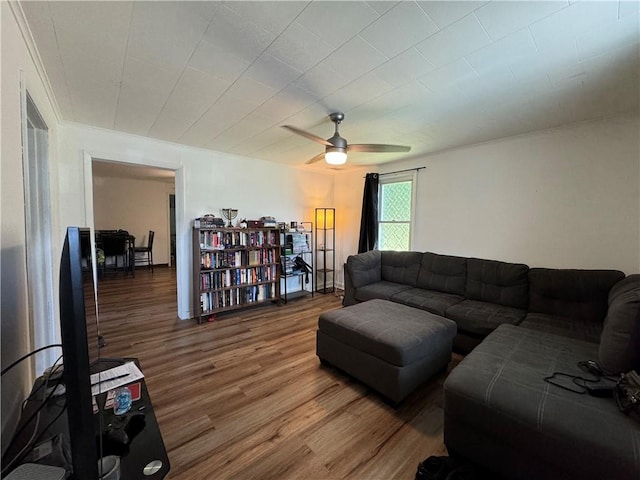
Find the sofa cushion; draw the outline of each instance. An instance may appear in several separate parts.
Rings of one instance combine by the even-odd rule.
[[[640,372],[640,274],[629,276],[615,285],[609,295],[609,309],[605,320],[599,348],[599,361],[602,368],[614,374],[626,372],[633,370]]]
[[[589,321],[602,323],[607,311],[607,302],[609,291],[613,285],[624,278],[624,273],[614,270],[588,270],[532,268],[528,272],[529,288],[529,312],[541,313],[561,317],[578,318]]]
[[[356,300],[363,302],[374,299],[380,299],[389,300],[394,295],[400,292],[412,288],[408,285],[405,285],[392,282],[380,281],[375,283],[356,288],[354,296]]]
[[[417,280],[417,286],[423,289],[430,290],[464,296],[465,290],[467,273],[466,264],[466,258],[453,256],[434,254],[436,253],[427,252],[422,255],[420,268]]]
[[[347,270],[350,276],[352,286],[356,288],[373,283],[381,280],[381,255],[379,250],[372,250],[356,255],[352,255],[347,258]]]
[[[585,320],[582,318],[571,318],[551,315],[540,313],[528,313],[520,325],[523,327],[554,334],[586,341],[596,343],[598,343],[602,330],[602,323]]]
[[[399,303],[431,312],[444,317],[446,309],[464,300],[463,296],[428,290],[424,290],[420,288],[409,288],[393,295],[391,301]]]
[[[417,278],[420,267],[420,262],[422,257],[422,253],[416,252],[381,251],[381,279],[387,281],[408,285],[414,287],[416,286]]]
[[[528,291],[527,272],[529,268],[526,264],[516,264],[484,259],[468,258],[467,263],[467,273],[466,292],[465,296],[469,299],[501,305],[518,309],[526,309],[528,304]]]
[[[456,327],[453,322],[437,315],[384,300],[373,300],[321,314],[318,321],[318,330],[358,350],[372,355],[396,366],[408,365],[430,354],[430,349],[433,344],[440,343],[448,344],[450,349],[451,339],[455,336]]]
[[[621,479],[628,480],[640,478],[640,423],[621,413],[612,399],[575,394],[544,382],[544,378],[555,371],[584,377],[576,362],[596,358],[597,345],[515,326],[503,325],[494,331],[451,372],[444,385],[444,409],[445,413],[444,440],[448,448],[485,466],[497,469],[508,478],[530,478]],[[540,475],[536,468],[546,464],[556,475]]]
[[[465,300],[448,308],[445,313],[445,316],[455,321],[460,331],[486,336],[501,324],[508,324],[517,325],[526,317],[526,311],[506,306],[472,300]]]

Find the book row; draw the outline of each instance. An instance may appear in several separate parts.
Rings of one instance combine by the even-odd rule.
[[[279,231],[215,231],[201,230],[199,233],[199,240],[201,248],[219,249],[230,248],[255,247],[262,247],[275,246],[278,244],[279,236]]]
[[[230,290],[209,292],[200,294],[201,307],[201,311],[206,312],[219,308],[223,308],[254,303],[277,298],[277,291],[276,284],[265,284],[253,286],[243,287]]]
[[[247,266],[255,266],[267,263],[277,263],[277,252],[273,249],[265,249],[263,250],[249,250],[227,251],[223,250],[217,251],[208,251],[200,253],[200,262],[201,268],[207,269],[220,268],[227,268]]]
[[[292,254],[297,254],[305,252],[310,252],[310,247],[308,241],[308,237],[303,233],[294,232],[282,236],[285,238],[281,238],[281,243],[285,248],[290,250]]]
[[[205,272],[200,274],[200,289],[203,290],[215,289],[260,282],[273,281],[277,281],[277,264],[267,266],[253,267],[245,268],[231,269],[219,271]]]

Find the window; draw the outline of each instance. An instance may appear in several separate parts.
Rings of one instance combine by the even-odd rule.
[[[379,215],[378,250],[385,250],[408,251],[411,245],[411,232],[413,197],[413,175],[396,176],[389,179],[381,178],[379,190]]]

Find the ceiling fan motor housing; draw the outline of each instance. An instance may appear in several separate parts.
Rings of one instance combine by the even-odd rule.
[[[335,130],[333,136],[326,140],[316,135],[286,124],[284,127],[315,142],[325,146],[325,153],[316,156],[306,162],[307,164],[314,163],[324,158],[327,163],[333,165],[343,165],[346,161],[348,151],[380,153],[397,152],[405,152],[410,151],[410,147],[396,145],[378,144],[353,144],[349,146],[346,139],[340,136],[339,131],[339,125],[345,116],[342,112],[334,112],[329,114],[329,118],[335,125]]]
[[[337,133],[330,138],[326,140],[331,143],[334,147],[344,149],[348,148],[347,147],[347,143],[346,139],[343,138]],[[329,146],[326,146],[327,150],[331,148],[333,148]]]

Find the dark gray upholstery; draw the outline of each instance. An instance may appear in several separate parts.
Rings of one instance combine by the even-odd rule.
[[[493,478],[563,480],[640,479],[640,422],[620,413],[613,399],[576,394],[545,383],[543,379],[555,372],[585,375],[576,365],[581,360],[598,360],[604,369],[616,373],[640,369],[640,274],[623,279],[624,273],[613,270],[595,270],[531,269],[526,265],[471,258],[467,259],[426,253],[422,255],[418,271],[414,253],[381,252],[381,280],[356,288],[350,287],[348,271],[345,275],[345,303],[382,298],[418,311],[429,311],[455,321],[458,332],[452,344],[457,351],[469,354],[450,375],[445,384],[445,443],[449,452],[494,470],[497,474]],[[358,338],[356,348],[346,342],[355,343],[353,334],[337,331],[335,325],[331,335],[318,331],[318,354],[392,399],[404,398],[412,389],[435,372],[434,365],[445,365],[449,358],[441,349],[445,341],[432,342],[433,360],[418,359],[411,343],[402,348],[378,345],[372,338]],[[418,335],[410,328],[397,336],[385,332],[393,342],[401,342],[401,337]],[[394,364],[407,359],[415,360],[403,367]],[[380,359],[377,355],[383,355],[393,362]]]
[[[572,393],[546,383],[542,379],[556,371],[579,375],[584,374],[576,365],[578,361],[597,358],[597,345],[510,325],[502,325],[491,334],[452,371],[444,384],[444,407],[445,413],[444,440],[449,451],[492,469],[510,479],[595,479],[637,480],[640,476],[640,423],[621,413],[612,399]]]
[[[428,354],[434,343],[449,343],[457,331],[455,323],[442,317],[402,305],[378,299],[365,302],[351,307],[326,312],[320,315],[318,323],[319,330],[349,346],[372,355],[396,366],[404,366],[412,363]]]
[[[407,285],[415,287],[416,285],[422,254],[418,252],[409,252],[381,251],[381,279],[385,281],[393,282]]]
[[[524,264],[519,264],[473,258],[468,258],[467,263],[467,279],[465,296],[469,299],[512,307],[518,309],[526,309],[528,305],[528,287],[527,274],[529,267]]]
[[[375,389],[394,402],[401,401],[418,386],[428,380],[432,375],[445,368],[450,360],[452,340],[456,332],[456,327],[454,322],[427,312],[384,300],[372,300],[366,302],[321,314],[318,322],[317,343],[317,354],[319,358],[345,371]]]
[[[631,370],[640,371],[640,274],[630,276],[616,284],[612,289],[609,295],[609,308],[599,345],[599,360],[601,367],[612,373],[625,373]]]
[[[467,273],[466,266],[466,258],[453,256],[434,254],[436,253],[427,252],[422,255],[420,269],[417,280],[417,286],[422,289],[458,295],[462,297],[465,293]]]
[[[554,334],[576,339],[597,343],[602,332],[602,324],[599,322],[591,322],[581,318],[573,318],[556,316],[540,313],[528,313],[520,325],[523,327]]]
[[[377,282],[381,280],[381,255],[379,250],[372,250],[361,254],[352,255],[347,258],[347,269],[351,277],[350,279],[353,287],[356,288]]]
[[[451,345],[443,344],[435,345],[429,355],[409,365],[401,367],[389,363],[365,352],[357,350],[318,330],[316,352],[321,361],[328,363],[340,369],[375,390],[394,403],[399,403],[417,388],[439,372],[445,369],[451,359]]]
[[[526,317],[526,310],[518,309],[500,305],[472,300],[465,300],[450,307],[446,311],[446,317],[455,321],[460,331],[467,332],[477,335],[487,335],[501,324],[508,324],[517,325]]]
[[[588,321],[602,323],[607,312],[608,294],[612,286],[624,278],[624,273],[614,270],[590,270],[531,268],[528,273],[529,287],[529,304],[527,309],[531,312],[541,313],[560,317],[579,318]]]
[[[352,275],[348,267],[346,261],[343,265],[344,277],[344,281],[343,300],[342,302],[343,306],[349,306],[355,304],[359,302],[355,299],[355,288],[351,279]]]
[[[425,290],[421,288],[409,288],[393,295],[390,299],[395,302],[424,310],[443,316],[445,316],[445,312],[449,307],[458,303],[465,299],[462,296],[445,293],[437,291]]]
[[[348,258],[345,273],[344,307],[377,298],[388,300],[441,315],[458,322],[458,333],[454,341],[455,352],[468,353],[490,332],[503,322],[575,338],[599,342],[607,306],[607,295],[612,285],[624,276],[622,272],[611,270],[530,269],[524,264],[443,255],[427,252],[421,254],[414,252],[380,252],[380,281],[370,269],[376,268],[378,258],[376,253],[369,252]],[[606,339],[621,338],[618,332]],[[611,332],[618,329],[614,321]]]
[[[361,302],[363,302],[374,299],[380,299],[389,300],[391,297],[400,292],[411,288],[410,286],[386,281],[380,281],[375,283],[363,286],[355,290],[355,299]]]

